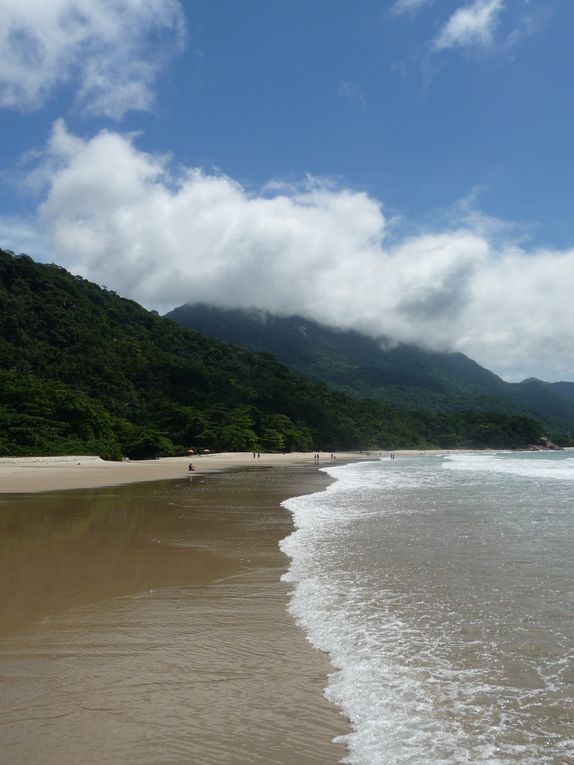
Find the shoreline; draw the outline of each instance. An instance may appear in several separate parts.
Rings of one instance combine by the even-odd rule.
[[[0,458],[0,494],[14,494],[97,488],[169,480],[173,480],[238,469],[285,466],[316,465],[312,453],[262,454],[260,458],[253,458],[253,453],[237,453],[227,452],[199,456],[162,458],[155,460],[139,460],[116,462],[109,462],[93,456],[24,457]],[[338,458],[344,461],[358,459],[359,455],[346,453]],[[324,455],[319,465],[331,464],[330,455]],[[190,472],[188,467],[192,462],[196,471]]]
[[[312,646],[306,631],[287,610],[294,584],[281,580],[290,560],[277,544],[294,530],[294,515],[281,504],[284,499],[324,491],[333,480],[319,468],[390,457],[388,452],[322,454],[318,466],[311,453],[291,455],[216,454],[193,459],[198,470],[188,473],[189,458],[106,464],[96,457],[36,457],[0,459],[0,503],[6,532],[0,564],[0,590],[9,595],[2,606],[19,624],[4,623],[5,635],[0,629],[0,672],[11,678],[4,703],[6,746],[29,765],[114,765],[133,756],[133,741],[142,742],[141,762],[155,761],[154,737],[179,761],[208,762],[213,754],[247,765],[256,755],[275,761],[317,765],[338,764],[346,754],[351,725],[346,715],[324,695],[328,675],[334,671],[328,654]],[[496,450],[396,450],[396,457],[445,456],[452,454],[493,454]],[[31,658],[37,663],[35,686],[26,683],[26,669]],[[125,739],[114,720],[131,713]],[[134,696],[136,684],[154,691]],[[114,660],[101,662],[102,651]],[[80,487],[78,481],[100,481]],[[11,480],[15,491],[3,489]]]
[[[279,454],[261,454],[260,458],[253,458],[253,452],[230,452],[188,457],[175,457],[136,461],[108,462],[95,456],[11,457],[0,458],[0,494],[17,494],[98,488],[164,480],[171,480],[210,473],[249,468],[307,466],[324,467],[390,456],[390,451],[372,452],[336,452],[336,459],[331,459],[330,453],[318,452]],[[398,456],[437,456],[456,453],[470,453],[474,450],[395,450],[394,454]],[[197,470],[189,473],[188,466],[191,461]],[[318,462],[314,460],[314,453],[321,455]]]

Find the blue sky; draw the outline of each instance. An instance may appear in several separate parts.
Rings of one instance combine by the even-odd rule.
[[[548,379],[573,379],[574,318],[571,297],[574,287],[573,178],[574,93],[572,89],[574,5],[570,0],[334,0],[50,0],[0,0],[0,166],[2,170],[0,245],[63,265],[159,311],[197,298],[222,305],[252,305],[285,313],[295,311],[316,319],[438,349],[461,350],[510,380],[535,375]]]

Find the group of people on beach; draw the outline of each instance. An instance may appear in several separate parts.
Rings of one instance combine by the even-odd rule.
[[[319,453],[315,453],[314,456],[314,462],[317,463],[318,463],[320,459],[320,455]],[[332,453],[330,455],[330,459],[332,460],[336,460],[336,456]]]

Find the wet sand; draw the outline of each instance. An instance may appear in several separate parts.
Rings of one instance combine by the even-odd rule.
[[[240,452],[230,452],[188,457],[165,458],[154,460],[108,462],[92,456],[40,457],[18,457],[0,458],[0,493],[25,493],[122,485],[133,483],[182,478],[187,475],[190,462],[195,466],[197,474],[202,474],[242,468],[303,465],[315,465],[313,453],[263,454],[254,458],[252,453]],[[337,452],[337,459],[333,462],[329,454],[320,453],[320,466],[365,459],[365,455],[355,452],[347,453]]]
[[[276,545],[292,530],[291,515],[279,507],[284,498],[323,489],[330,480],[311,464],[267,469],[263,466],[213,475],[186,475],[179,480],[40,494],[0,495],[0,764],[5,765],[118,765],[186,765],[208,763],[241,763],[326,764],[340,762],[346,750],[331,739],[348,731],[339,711],[321,697],[329,666],[326,656],[314,651],[286,611],[291,587],[279,580],[288,562]]]

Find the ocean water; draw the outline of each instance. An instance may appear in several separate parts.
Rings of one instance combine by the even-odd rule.
[[[419,765],[476,763],[537,765],[574,763],[574,458],[569,452],[473,454],[386,459],[326,469],[336,480],[327,490],[283,503],[293,513],[296,530],[282,542],[282,549],[292,558],[287,578],[295,584],[290,610],[314,646],[329,653],[333,669],[325,693],[350,719],[353,731],[346,738],[347,762],[356,765]]]

